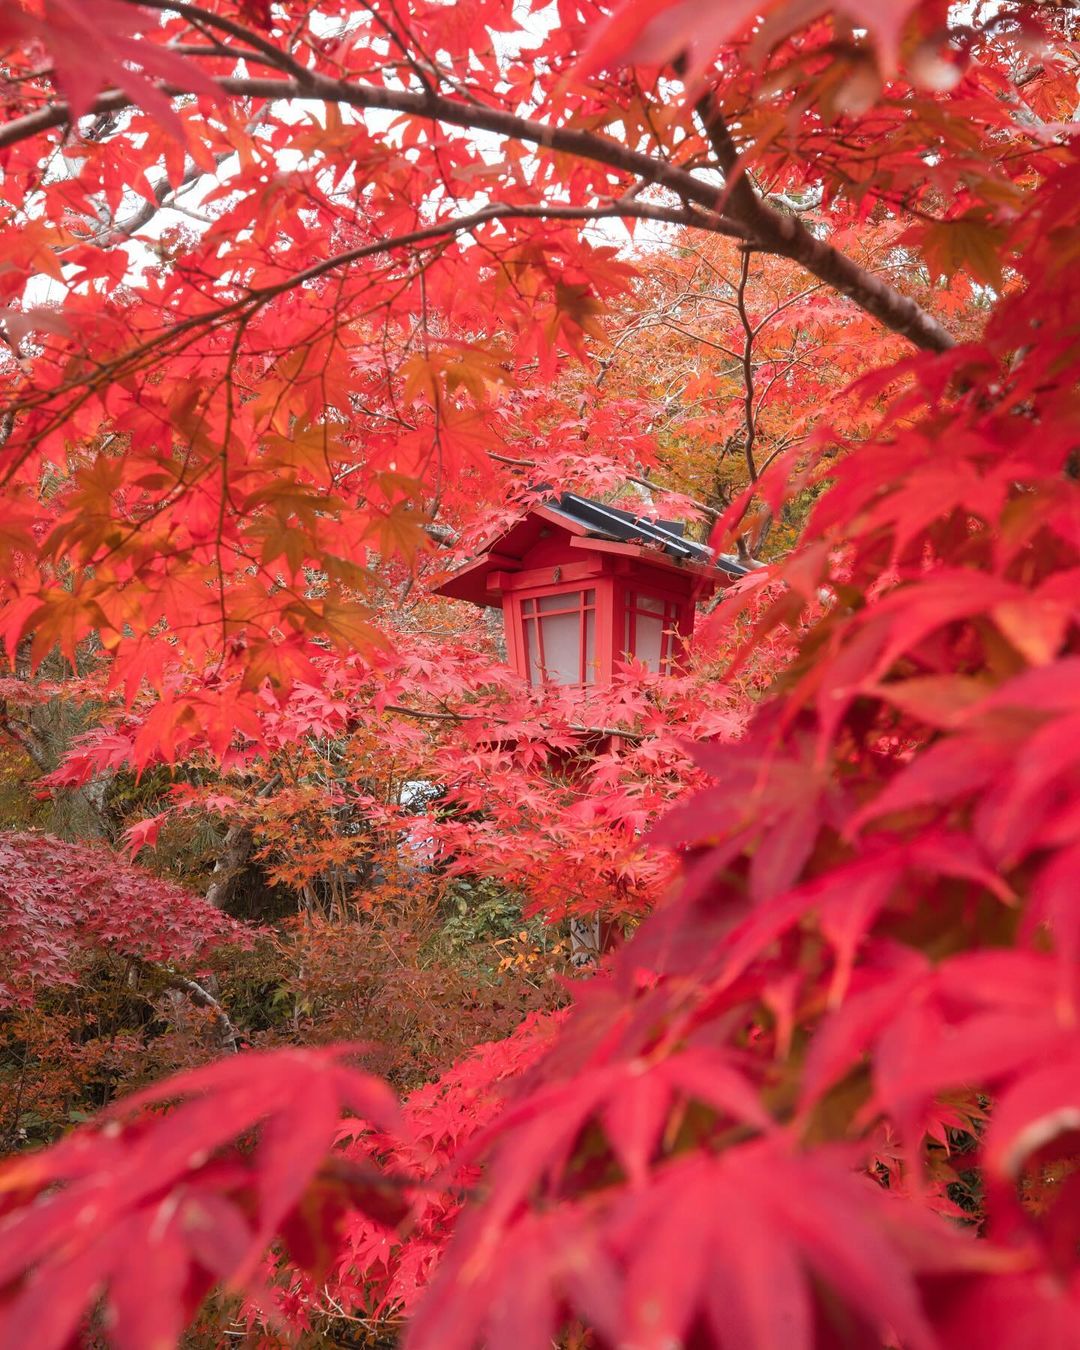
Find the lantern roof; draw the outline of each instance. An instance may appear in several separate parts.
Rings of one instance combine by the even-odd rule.
[[[708,546],[686,537],[684,523],[652,519],[570,492],[565,492],[532,506],[521,519],[486,543],[479,555],[434,589],[436,593],[486,606],[499,603],[487,584],[491,573],[521,569],[529,552],[558,532],[577,550],[618,551],[660,569],[694,573],[720,582],[746,574],[750,569],[735,557],[715,554]]]

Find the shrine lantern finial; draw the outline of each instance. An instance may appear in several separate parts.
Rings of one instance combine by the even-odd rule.
[[[737,559],[714,555],[708,547],[684,537],[682,524],[650,520],[569,492],[531,508],[521,520],[487,544],[481,554],[436,588],[436,593],[482,605],[502,608],[509,663],[528,683],[586,687],[610,682],[617,662],[633,657],[658,674],[671,672],[693,628],[695,603],[748,570]]]

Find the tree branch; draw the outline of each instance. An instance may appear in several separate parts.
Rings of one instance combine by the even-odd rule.
[[[780,212],[763,201],[754,190],[714,96],[710,91],[697,100],[695,111],[725,177],[726,213],[746,228],[758,250],[787,257],[853,301],[887,327],[924,349],[943,353],[955,344],[952,338],[936,319],[917,304],[828,244],[816,238],[796,216]]]
[[[199,983],[168,968],[150,967],[155,975],[160,978],[166,987],[184,993],[197,1006],[213,1012],[220,1048],[227,1053],[234,1054],[239,1053],[241,1037],[221,1003]]]
[[[744,418],[745,424],[744,455],[750,483],[756,483],[758,475],[754,454],[756,431],[754,408],[755,392],[753,362],[753,345],[756,333],[746,310],[746,289],[749,278],[751,250],[744,248],[738,287],[736,293],[736,305],[744,333],[744,346],[741,358],[744,386]]]
[[[216,82],[224,95],[283,101],[313,99],[365,109],[381,109],[467,130],[481,130],[604,165],[640,181],[672,190],[689,210],[693,205],[705,210],[682,223],[717,233],[750,240],[759,251],[788,257],[849,298],[888,327],[924,349],[943,352],[954,344],[949,334],[926,311],[826,243],[816,239],[796,217],[781,213],[762,202],[741,172],[738,153],[710,93],[698,101],[696,110],[727,181],[722,190],[677,166],[592,132],[546,124],[502,110],[426,91],[395,89],[334,79],[302,69],[302,78],[221,78]],[[0,148],[70,121],[68,105],[59,101],[0,127]],[[101,94],[90,111],[99,114],[131,107],[132,100],[121,90]],[[176,85],[161,84],[161,93],[179,97],[192,92]],[[620,215],[636,215],[625,198]],[[284,52],[278,65],[293,61]]]
[[[465,722],[488,721],[497,726],[510,725],[510,719],[500,718],[486,718],[478,714],[466,714],[449,711],[428,711],[413,709],[403,705],[387,704],[382,710],[411,718],[415,720],[454,724],[460,724]],[[577,734],[607,737],[618,737],[628,741],[639,742],[644,739],[643,735],[624,728],[591,726],[579,724],[567,724],[565,729]],[[547,731],[552,729],[540,723],[541,730]]]
[[[250,48],[258,51],[265,61],[302,83],[311,79],[312,73],[287,52],[253,29],[223,15],[218,14],[185,0],[125,0],[141,9],[148,8],[166,12],[175,12],[188,19],[200,33],[210,27],[242,41]]]
[[[254,845],[254,834],[250,825],[243,823],[229,825],[224,838],[221,851],[216,860],[205,896],[206,901],[218,909],[224,908],[234,882],[247,861]]]
[[[630,215],[689,224],[687,213],[634,202],[627,208],[618,203],[605,207],[518,206],[490,205],[477,211],[370,244],[363,245],[324,260],[271,285],[249,289],[245,294],[214,309],[193,314],[162,330],[158,335],[85,372],[81,371],[61,385],[10,404],[0,411],[2,417],[54,400],[57,395],[81,388],[88,391],[116,381],[120,376],[133,373],[146,358],[170,348],[196,330],[214,328],[237,318],[245,318],[280,294],[356,262],[391,251],[471,231],[481,225],[498,220],[523,219],[553,219],[589,221]],[[20,464],[18,457],[8,465],[3,481],[8,481]],[[38,432],[39,437],[52,428],[47,427]]]
[[[43,774],[49,772],[50,766],[47,754],[33,728],[14,721],[9,713],[7,700],[0,700],[0,732],[7,735]]]

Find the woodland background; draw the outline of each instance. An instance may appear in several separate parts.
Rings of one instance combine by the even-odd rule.
[[[1080,947],[1076,642],[1080,203],[1076,20],[1069,5],[819,4],[187,3],[49,0],[0,10],[3,52],[0,483],[0,1123],[0,1344],[221,1343],[458,1346],[1074,1346],[1080,1343]],[[697,537],[762,566],[703,609],[687,668],[662,678],[629,661],[602,691],[525,690],[504,667],[499,625],[431,589],[533,501],[564,488],[689,523]],[[618,944],[584,972],[570,964],[569,920],[600,915]]]

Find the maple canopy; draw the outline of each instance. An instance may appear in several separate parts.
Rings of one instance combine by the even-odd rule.
[[[291,881],[403,835],[406,811],[378,783],[398,768],[445,791],[419,832],[451,872],[498,877],[554,921],[599,911],[634,931],[562,1010],[476,1052],[404,1103],[333,1050],[244,1051],[129,1096],[49,1149],[11,1158],[0,1174],[0,1343],[47,1348],[98,1335],[133,1348],[175,1343],[212,1289],[240,1298],[253,1336],[303,1331],[321,1308],[407,1313],[406,1344],[421,1350],[716,1346],[729,1350],[1080,1345],[1080,614],[1080,156],[1076,16],[1072,4],[662,0],[8,0],[1,7],[0,354],[0,729],[42,772],[41,791],[88,791],[119,769],[176,775],[169,804],[128,838],[136,850],[190,808],[221,813],[248,832],[269,817]],[[630,663],[582,699],[500,664],[478,618],[462,633],[435,592],[483,544],[559,492],[612,501],[634,515],[695,517],[698,541],[747,569],[697,623],[688,667],[663,676]],[[193,956],[233,930],[149,882],[140,914],[137,871],[104,884],[91,857],[24,835],[2,879],[7,998],[29,999],[72,960],[62,911],[94,942],[133,959]],[[66,698],[94,711],[90,731],[51,764],[20,709]],[[300,835],[321,797],[363,814],[348,837]],[[560,755],[614,729],[621,742],[561,776]],[[340,742],[339,777],[305,775],[314,745]],[[66,901],[67,875],[99,878]]]

